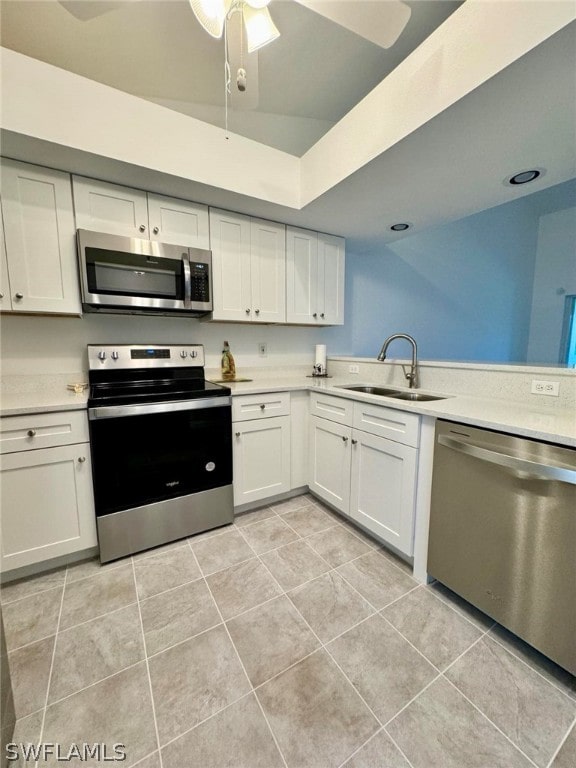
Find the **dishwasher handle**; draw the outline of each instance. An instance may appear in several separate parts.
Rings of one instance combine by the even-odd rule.
[[[491,450],[457,439],[441,434],[438,438],[438,443],[446,447],[480,460],[492,463],[518,474],[523,478],[530,479],[562,482],[576,486],[576,470],[540,463]]]

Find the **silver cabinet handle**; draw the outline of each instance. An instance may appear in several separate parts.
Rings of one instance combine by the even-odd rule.
[[[153,229],[153,233],[156,234],[160,233],[158,232],[160,231],[158,226],[155,226]]]
[[[260,407],[262,411],[264,410],[266,406],[264,405],[266,404],[261,404]]]
[[[317,318],[318,314],[317,313],[313,313],[313,318]]]
[[[351,445],[355,445],[359,442],[355,439],[352,439],[351,443],[353,444]]]
[[[35,437],[37,433],[35,429],[29,429],[27,432],[28,437],[33,438],[31,437]]]
[[[0,293],[0,300],[4,298],[4,294],[2,293]]]
[[[24,296],[23,295],[21,292],[17,292],[15,295],[15,299],[19,300],[23,299]]]
[[[320,317],[323,318],[325,317],[325,313],[321,313]]]
[[[142,225],[139,226],[139,230],[142,234],[143,233],[146,231],[146,226],[142,224]]]
[[[256,315],[259,315],[260,314],[260,310],[258,309],[256,309],[255,312]]]
[[[235,436],[238,437],[242,436],[241,435],[241,432],[235,432]]]
[[[245,311],[247,315],[249,315],[251,311],[248,307]]]
[[[82,456],[78,458],[78,462],[80,463],[84,463],[86,461],[86,457]]]
[[[456,439],[441,435],[438,438],[438,443],[453,450],[457,451],[481,460],[496,464],[506,470],[521,474],[522,478],[563,482],[572,485],[576,485],[576,470],[544,464],[512,456],[487,449]]]
[[[348,442],[349,438],[345,436],[342,437],[343,442]]]

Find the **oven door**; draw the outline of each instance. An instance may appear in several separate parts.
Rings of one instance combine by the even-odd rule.
[[[187,248],[145,240],[98,233],[85,230],[78,230],[78,240],[82,288],[82,299],[85,307],[94,309],[119,308],[126,310],[190,310],[190,270]]]
[[[120,511],[221,487],[232,484],[231,405],[228,396],[189,401],[143,405],[93,408],[89,410],[91,446],[96,513],[100,517]]]

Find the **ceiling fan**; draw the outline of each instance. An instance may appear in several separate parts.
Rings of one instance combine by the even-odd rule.
[[[411,16],[411,8],[402,0],[293,0],[296,2],[383,48],[389,48],[394,44],[404,29]],[[189,0],[192,9],[203,28],[214,37],[221,37],[225,17],[235,10],[243,10],[245,28],[249,23],[252,30],[252,39],[259,44],[254,50],[270,42],[280,34],[274,24],[268,6],[271,0]],[[98,2],[91,0],[59,0],[60,4],[79,20],[87,21],[116,9],[128,2],[135,2],[139,0],[102,0]],[[267,30],[270,37],[264,36]]]
[[[275,25],[269,7],[272,0],[188,0],[193,13],[204,30],[214,38],[226,38],[227,93],[235,110],[252,110],[257,108],[259,99],[258,76],[258,51],[279,37],[280,32]],[[346,29],[383,48],[390,48],[400,36],[409,21],[412,10],[403,0],[293,0],[301,5]],[[136,0],[58,0],[59,4],[81,21],[89,21]],[[230,71],[236,72],[237,89],[230,89]],[[242,55],[245,40],[248,56]]]

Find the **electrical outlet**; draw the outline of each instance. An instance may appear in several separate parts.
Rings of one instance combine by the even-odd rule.
[[[359,374],[359,366],[357,365],[350,365],[349,368],[349,373]]]
[[[541,395],[554,396],[559,397],[559,382],[551,381],[532,380],[531,393]]]
[[[264,342],[260,342],[258,345],[258,352],[260,357],[267,357],[267,344]]]

